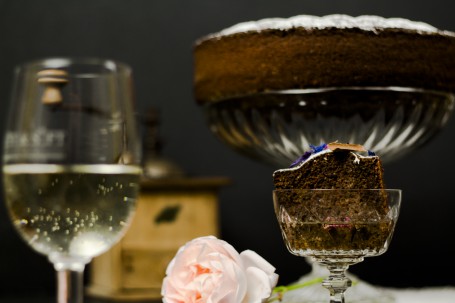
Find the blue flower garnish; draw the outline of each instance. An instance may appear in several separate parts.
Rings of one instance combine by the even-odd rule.
[[[311,150],[309,151],[307,151],[290,165],[290,168],[292,168],[307,160],[312,154],[315,154],[320,152],[326,149],[327,148],[327,144],[324,143],[318,146],[310,145]]]
[[[292,168],[305,161],[313,154],[313,153],[312,149],[311,151],[307,151],[301,156],[290,165],[290,168]]]
[[[327,144],[324,143],[318,146],[316,146],[310,145],[310,146],[314,152],[314,153],[318,153],[322,151],[327,148]]]

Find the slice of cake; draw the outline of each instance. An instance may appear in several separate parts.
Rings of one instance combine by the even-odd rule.
[[[278,170],[273,173],[275,188],[280,189],[290,189],[294,188],[309,189],[379,189],[384,188],[383,171],[380,158],[360,145],[348,144],[342,144],[335,142],[314,147],[308,151],[287,169]]]
[[[428,24],[397,18],[385,18],[377,16],[365,16],[353,17],[345,15],[314,16],[300,15],[288,19],[274,18],[241,23],[216,33],[203,37],[197,41],[194,50],[194,88],[195,98],[201,105],[242,96],[271,91],[313,88],[357,86],[390,86],[412,88],[421,88],[451,92],[455,91],[455,33],[439,30]]]
[[[341,254],[345,251],[359,251],[359,253],[377,253],[383,249],[394,223],[387,216],[389,209],[387,201],[387,195],[384,190],[383,171],[380,158],[360,145],[342,144],[336,142],[313,147],[288,168],[275,171],[273,175],[276,190],[274,194],[275,209],[283,234],[286,239],[291,252],[298,254],[304,251],[309,251]]]

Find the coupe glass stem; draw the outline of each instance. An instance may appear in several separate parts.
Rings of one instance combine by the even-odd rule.
[[[81,270],[62,269],[57,271],[57,286],[58,290],[57,295],[57,303],[83,303],[83,269]]]
[[[328,277],[323,281],[322,286],[328,289],[330,293],[330,303],[343,303],[345,302],[344,298],[344,294],[347,289],[352,285],[352,281],[346,276],[346,272],[350,264],[343,264],[335,263],[333,264],[328,264],[327,267],[330,273]]]

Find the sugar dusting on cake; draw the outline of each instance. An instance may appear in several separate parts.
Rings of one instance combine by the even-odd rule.
[[[440,30],[424,22],[413,21],[402,18],[386,18],[378,16],[368,15],[364,15],[355,17],[341,14],[334,14],[332,15],[322,16],[300,15],[289,18],[270,18],[254,21],[242,22],[219,32],[208,36],[207,38],[219,37],[238,33],[254,31],[258,32],[268,29],[289,30],[287,29],[303,27],[309,29],[316,29],[339,28],[343,29],[356,28],[363,30],[376,32],[385,29],[403,29],[417,32],[423,34],[433,34],[435,33],[455,36],[453,32]]]
[[[338,150],[344,150],[353,152],[355,158],[354,163],[359,164],[362,157],[376,157],[375,153],[369,150],[365,149],[362,145],[356,144],[343,143],[335,142],[330,143],[324,143],[318,146],[310,145],[310,149],[292,163],[288,169],[293,169],[297,170],[306,162],[313,158],[318,157],[326,153],[329,153]],[[280,169],[283,170],[288,170],[286,169]]]

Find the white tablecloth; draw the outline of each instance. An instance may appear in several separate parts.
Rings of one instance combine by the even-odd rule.
[[[455,287],[433,287],[435,288],[412,289],[386,289],[393,294],[397,303],[455,303]]]
[[[455,287],[439,287],[417,288],[410,288],[406,289],[372,287],[368,284],[364,282],[351,287],[346,293],[346,303],[354,302],[359,303],[359,302],[394,303],[455,303]],[[328,291],[319,285],[313,285],[308,287],[296,289],[285,293],[281,303],[293,303],[314,302],[323,303],[328,302]]]

